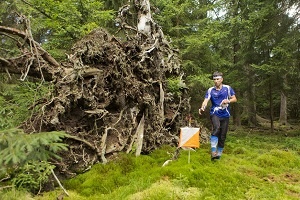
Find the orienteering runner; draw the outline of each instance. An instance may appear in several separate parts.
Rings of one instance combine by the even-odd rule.
[[[220,72],[214,72],[213,75],[214,86],[210,88],[206,91],[205,98],[199,111],[200,116],[206,108],[210,99],[212,105],[210,109],[210,117],[212,125],[212,131],[210,140],[211,146],[211,160],[220,159],[225,145],[225,142],[228,129],[230,113],[230,103],[237,102],[237,99],[235,95],[235,91],[228,85],[223,84],[223,74]]]

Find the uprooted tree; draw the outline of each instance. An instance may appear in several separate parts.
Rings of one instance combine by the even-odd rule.
[[[65,130],[70,136],[64,140],[69,146],[69,152],[65,155],[61,155],[63,159],[57,163],[61,172],[70,173],[81,171],[86,169],[97,162],[106,162],[112,156],[120,152],[134,152],[137,156],[141,153],[148,153],[163,144],[177,145],[180,126],[186,126],[190,107],[188,93],[183,81],[183,74],[180,68],[180,61],[178,57],[178,51],[172,47],[165,38],[161,29],[152,19],[149,1],[140,0],[135,2],[134,6],[127,5],[121,8],[117,20],[120,30],[124,32],[124,38],[119,38],[112,35],[105,30],[100,28],[90,33],[75,44],[66,62],[59,63],[33,39],[28,26],[26,30],[17,29],[0,26],[0,32],[15,40],[22,54],[13,58],[0,58],[1,72],[21,74],[20,79],[24,80],[29,76],[39,78],[45,81],[51,81],[54,85],[54,89],[50,97],[45,97],[34,105],[42,108],[24,123],[22,127],[27,133],[37,133],[42,131]],[[171,77],[177,77],[180,83],[178,87],[181,93],[168,92],[167,79]],[[138,23],[136,27],[127,23],[126,16],[130,9],[138,10]]]

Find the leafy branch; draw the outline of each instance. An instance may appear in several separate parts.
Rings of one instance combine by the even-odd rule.
[[[22,130],[16,129],[11,129],[0,132],[0,165],[5,166],[11,166],[19,164],[23,164],[28,162],[38,160],[43,161],[47,161],[50,157],[54,157],[59,158],[56,152],[63,150],[67,150],[66,144],[61,143],[63,138],[67,135],[63,132],[47,132],[35,134],[25,134]]]
[[[12,182],[14,186],[25,188],[32,192],[41,191],[43,184],[47,182],[51,173],[54,174],[53,169],[55,166],[51,165],[46,161],[50,158],[61,158],[56,153],[68,149],[66,144],[62,143],[62,139],[68,135],[63,132],[44,132],[36,134],[27,134],[19,129],[8,129],[0,132],[0,164],[2,167],[0,171],[0,177],[9,175],[9,177],[12,177]]]

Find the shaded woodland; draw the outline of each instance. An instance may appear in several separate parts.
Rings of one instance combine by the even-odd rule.
[[[137,1],[134,8],[138,10],[139,25],[137,29],[125,23],[125,15],[121,9],[118,18],[122,25],[119,30],[125,33],[126,39],[116,37],[101,27],[96,29],[74,44],[66,62],[59,63],[33,39],[29,29],[23,30],[0,26],[0,31],[15,39],[22,54],[17,57],[1,59],[1,64],[8,73],[20,73],[22,79],[32,76],[54,84],[53,90],[49,96],[37,101],[33,106],[41,108],[20,126],[29,134],[64,130],[70,135],[64,140],[69,146],[69,151],[61,155],[63,159],[54,161],[62,173],[69,175],[87,170],[92,165],[98,162],[106,163],[110,157],[115,155],[119,152],[133,153],[137,155],[146,154],[163,145],[178,145],[178,138],[181,127],[189,125],[190,105],[190,99],[187,88],[184,82],[184,76],[178,55],[178,50],[171,46],[164,36],[160,27],[152,20],[149,2],[145,1]],[[168,91],[167,80],[171,77],[179,77],[178,90],[181,92],[176,94]],[[25,27],[30,28],[28,21],[24,18]],[[122,8],[129,9],[129,4]],[[144,16],[149,21],[142,21]],[[207,140],[207,136],[203,135],[203,139]]]

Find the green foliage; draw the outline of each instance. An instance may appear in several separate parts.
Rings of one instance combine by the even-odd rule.
[[[106,22],[112,19],[114,13],[108,10],[103,10],[103,2],[95,0],[85,0],[81,1],[67,0],[59,2],[52,0],[50,1],[32,0],[31,3],[47,14],[47,17],[41,15],[39,19],[34,20],[33,27],[39,27],[41,22],[45,25],[41,28],[47,27],[50,32],[47,36],[46,32],[42,33],[47,39],[46,46],[47,49],[52,49],[57,47],[62,48],[69,47],[73,43],[72,40],[80,38],[88,33],[92,30],[100,26],[105,26]],[[62,36],[65,40],[59,40]]]
[[[223,0],[210,2],[204,1],[184,1],[157,0],[153,3],[161,10],[153,17],[158,20],[163,29],[165,34],[172,37],[173,44],[179,47],[182,58],[182,65],[188,80],[187,85],[191,92],[192,102],[192,110],[196,110],[199,106],[199,96],[195,95],[200,91],[207,87],[208,79],[204,79],[205,75],[217,70],[222,71],[225,75],[225,81],[236,89],[237,95],[239,102],[249,108],[252,106],[248,104],[249,93],[253,87],[257,88],[253,97],[249,97],[258,105],[257,109],[249,112],[255,112],[268,117],[270,108],[265,96],[267,88],[263,81],[270,75],[275,78],[270,80],[275,83],[272,87],[272,91],[275,97],[280,97],[281,92],[285,93],[289,99],[289,107],[293,108],[286,112],[289,112],[296,116],[299,110],[297,104],[299,97],[297,92],[289,90],[295,83],[295,75],[299,76],[299,52],[296,46],[299,45],[299,32],[296,27],[297,22],[297,18],[289,16],[287,12],[293,4],[296,7],[300,4],[295,1],[290,1],[288,6],[280,6],[282,1],[241,1],[243,2]],[[274,115],[279,118],[280,102],[276,98],[273,103],[274,107]],[[286,74],[286,82],[284,79]]]
[[[53,170],[55,166],[51,165],[46,162],[35,161],[31,162],[27,162],[23,167],[18,168],[17,173],[15,170],[16,175],[13,179],[12,182],[18,189],[23,188],[30,191],[34,193],[36,193],[41,190],[43,184],[47,183],[49,179],[49,175],[51,174],[51,170]]]
[[[94,165],[92,169],[88,172],[91,176],[91,177],[87,174],[83,174],[79,175],[77,179],[68,180],[64,183],[66,187],[73,188],[79,191],[80,195],[85,196],[91,196],[97,193],[102,194],[109,194],[116,190],[117,188],[121,187],[125,187],[133,181],[142,177],[142,174],[135,172],[138,171],[142,171],[146,169],[150,169],[157,165],[154,160],[146,156],[143,158],[139,158],[135,159],[132,154],[120,154],[118,159],[114,162],[106,165]],[[139,181],[139,188],[143,188],[154,182],[147,179]],[[153,179],[150,176],[149,179]],[[89,176],[90,178],[86,177]]]
[[[14,4],[15,0],[4,0],[0,1],[0,8],[1,6],[0,13],[0,25],[3,26],[10,26],[14,25],[17,20],[17,13],[10,11],[16,9],[16,7]],[[20,53],[19,49],[15,48],[16,42],[16,41],[10,38],[6,37],[6,35],[4,34],[0,34],[0,38],[1,44],[0,53],[1,57],[5,58],[18,55]]]
[[[170,92],[174,94],[176,96],[181,96],[182,90],[182,89],[186,89],[187,87],[183,80],[179,77],[171,77],[169,78],[168,78],[167,82],[167,86],[168,92]]]
[[[271,150],[271,151],[257,157],[258,166],[259,165],[267,168],[269,167],[273,167],[280,168],[280,166],[284,166],[283,165],[290,168],[292,168],[296,167],[294,166],[299,164],[299,160],[297,160],[293,154],[293,153],[280,150]]]
[[[0,199],[3,200],[34,200],[33,195],[27,192],[29,191],[23,190],[20,188],[11,188],[13,189],[5,190],[0,190]]]
[[[16,82],[19,84],[12,84],[0,83],[0,107],[2,108],[0,111],[1,116],[0,121],[0,129],[6,129],[15,127],[26,120],[30,116],[31,112],[36,111],[40,106],[35,106],[33,110],[27,109],[34,104],[38,99],[42,97],[46,97],[48,93],[52,91],[51,85],[43,84],[32,82],[24,82]]]
[[[125,199],[132,200],[138,199],[149,200],[159,200],[164,199],[168,200],[175,199],[198,200],[199,198],[200,192],[197,187],[196,189],[191,187],[187,189],[179,185],[178,186],[176,182],[174,183],[167,180],[163,180],[150,185],[152,186],[143,191],[134,194],[127,198]]]
[[[186,34],[190,34],[191,32],[195,32],[199,27],[199,20],[202,20],[206,15],[207,7],[206,2],[193,1],[187,0],[156,0],[152,2],[154,6],[159,8],[159,12],[153,15],[154,17],[159,23],[162,27],[165,33],[178,41],[179,41],[177,44],[181,44],[180,43],[180,38],[185,36]]]
[[[60,157],[56,154],[60,151],[67,150],[67,144],[62,143],[62,139],[67,135],[63,132],[52,132],[32,134],[27,134],[18,129],[8,129],[0,132],[0,163],[1,167],[0,172],[0,179],[8,175],[12,177],[11,183],[18,188],[23,188],[34,193],[35,193],[41,190],[43,184],[47,182],[51,171],[55,167],[47,162],[49,158],[54,158],[59,159]]]
[[[19,13],[25,16],[30,20],[31,30],[34,38],[43,45],[43,47],[57,59],[64,59],[66,53],[74,43],[92,30],[99,27],[105,27],[112,22],[115,13],[112,10],[104,9],[104,1],[94,0],[66,0],[62,1],[52,0],[39,0],[17,1],[8,0],[0,3],[7,9],[7,13],[3,13],[1,17],[4,15],[3,19],[10,18],[9,25],[16,27],[23,23],[15,23],[16,19],[10,16],[18,17],[15,13]],[[3,45],[9,45],[10,40],[3,40]]]
[[[51,157],[59,158],[56,153],[63,150],[67,150],[67,145],[60,142],[63,140],[61,139],[67,135],[63,132],[48,132],[33,134],[25,134],[22,130],[14,129],[8,129],[0,132],[0,165],[2,166],[1,170],[11,168],[17,165],[20,166],[32,161],[47,161]]]
[[[214,162],[210,161],[209,144],[201,144],[199,149],[190,152],[190,163],[188,163],[189,151],[180,150],[180,157],[162,168],[163,163],[167,160],[171,158],[176,148],[168,146],[163,146],[150,154],[137,157],[131,154],[125,154],[121,155],[115,160],[104,165],[100,164],[94,165],[91,170],[72,179],[65,181],[64,185],[70,193],[70,197],[64,199],[81,200],[98,200],[121,199],[130,200],[135,199],[146,200],[167,199],[165,200],[180,199],[190,199],[194,200],[203,199],[222,199],[226,200],[237,199],[287,199],[296,200],[299,196],[300,188],[298,183],[300,178],[300,158],[299,149],[286,149],[286,143],[293,143],[299,146],[300,142],[299,137],[286,137],[285,133],[272,134],[264,132],[252,132],[240,130],[238,131],[229,133],[224,153],[220,161]],[[57,194],[57,190],[46,194],[41,198],[35,199],[46,200],[53,198],[53,194]]]
[[[159,12],[152,12],[164,31],[166,37],[172,37],[172,44],[179,48],[182,58],[182,65],[187,77],[187,84],[192,97],[192,103],[196,112],[207,88],[211,85],[210,77],[211,71],[220,70],[226,74],[226,81],[239,90],[238,96],[239,104],[246,108],[250,90],[255,86],[255,96],[251,99],[263,114],[268,115],[269,109],[266,77],[272,75],[274,99],[275,111],[279,112],[279,100],[281,92],[286,92],[288,97],[288,114],[299,119],[299,90],[296,86],[300,77],[299,68],[299,31],[296,25],[297,18],[289,17],[285,11],[293,5],[299,8],[299,2],[293,0],[283,6],[282,1],[257,1],[242,1],[220,0],[213,4],[207,1],[172,0],[155,0],[153,5],[158,7]],[[94,179],[89,180],[89,175],[83,175],[67,183],[75,199],[128,199],[132,198],[147,199],[194,199],[183,195],[181,191],[194,191],[199,199],[298,199],[300,191],[298,182],[293,180],[299,180],[299,133],[293,133],[294,137],[283,137],[279,134],[275,135],[252,133],[247,134],[239,132],[230,136],[221,162],[212,164],[209,160],[208,146],[203,146],[191,157],[192,163],[187,165],[187,152],[183,152],[179,160],[173,162],[165,168],[161,168],[162,163],[170,157],[166,149],[157,150],[150,155],[137,158],[122,155],[120,161],[103,166],[94,166],[90,172]],[[50,0],[31,0],[25,1],[6,0],[0,2],[1,25],[15,25],[16,13],[23,13],[30,18],[34,37],[56,58],[63,59],[70,46],[77,40],[94,28],[100,26],[112,25],[113,11],[104,9],[103,1],[107,8],[117,10],[122,2],[114,0],[106,1],[68,0],[64,1]],[[29,116],[28,108],[37,97],[22,87],[4,85],[1,90],[0,101],[1,110],[0,129],[13,128]],[[11,47],[15,42],[1,37],[1,57],[16,55],[19,51]],[[179,80],[175,78],[169,81],[170,88],[175,94],[180,91]],[[25,157],[8,158],[10,164]],[[283,80],[282,75],[287,75],[287,84]],[[222,188],[216,192],[214,188]],[[88,195],[92,197],[84,197],[80,195]],[[197,192],[191,189],[197,187]],[[158,179],[164,180],[159,184]],[[99,187],[98,182],[104,183]],[[210,13],[216,14],[213,18]]]
[[[189,76],[187,81],[188,81],[190,86],[194,88],[199,88],[203,89],[204,92],[205,91],[210,87],[214,86],[213,85],[213,83],[211,77],[213,75],[209,74],[204,74],[200,75],[197,75],[199,76],[193,75]],[[202,94],[203,98],[205,93],[203,92]]]

